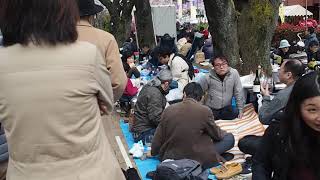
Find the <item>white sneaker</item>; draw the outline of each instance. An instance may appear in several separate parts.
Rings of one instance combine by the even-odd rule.
[[[136,151],[140,151],[144,152],[144,147],[142,141],[137,142],[139,143],[134,143],[133,147],[129,150],[129,154],[133,155]]]
[[[134,154],[135,151],[139,149],[139,144],[138,143],[134,143],[132,148],[129,150],[129,154],[132,154],[130,155]]]
[[[133,154],[133,158],[141,158],[144,154],[143,150],[142,150],[139,148],[137,148],[135,152]]]

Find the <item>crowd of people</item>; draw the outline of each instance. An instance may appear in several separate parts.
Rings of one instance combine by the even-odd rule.
[[[307,55],[307,67],[311,70],[318,70],[320,65],[320,58],[319,41],[315,32],[315,29],[312,27],[310,27],[305,31],[304,36],[305,34],[305,39],[303,43],[301,44],[297,43],[298,49],[299,49],[303,48],[305,51]],[[281,66],[281,65],[285,59],[289,59],[292,57],[290,57],[294,52],[294,50],[290,49],[291,46],[288,40],[284,39],[280,41],[279,46],[278,48],[273,51],[270,55],[273,64],[277,64]],[[300,47],[300,45],[302,46],[304,47]]]
[[[125,179],[109,141],[112,113],[116,101],[130,113],[133,98],[137,97],[133,110],[133,118],[130,130],[135,142],[146,142],[152,139],[151,156],[158,156],[161,161],[168,159],[189,159],[196,160],[206,169],[228,160],[228,151],[235,146],[235,138],[233,134],[223,130],[216,124],[217,120],[230,120],[243,118],[243,111],[246,100],[238,71],[230,66],[227,58],[213,51],[212,39],[207,29],[202,28],[196,32],[187,27],[180,34],[177,42],[167,34],[160,38],[159,44],[153,49],[147,44],[141,45],[139,54],[134,38],[130,38],[119,48],[113,35],[93,27],[94,16],[104,9],[100,6],[95,4],[93,0],[45,0],[2,0],[0,4],[0,28],[3,35],[2,47],[0,49],[0,120],[1,124],[0,139],[0,179],[25,180],[23,179],[42,180],[64,179],[69,180],[81,180]],[[286,40],[281,40],[279,49],[270,56],[280,65],[279,78],[287,87],[273,95],[267,82],[261,84],[262,105],[258,112],[260,122],[269,126],[263,136],[248,135],[239,140],[238,146],[241,151],[253,156],[246,161],[252,164],[253,180],[273,179],[277,180],[292,179],[302,179],[315,180],[320,179],[320,169],[318,165],[320,158],[317,154],[320,150],[320,74],[316,72],[306,73],[304,65],[298,60],[289,58],[290,43]],[[314,36],[314,30],[309,28],[305,45],[308,56],[308,67],[316,66],[319,60],[319,42]],[[206,75],[196,81],[193,63],[196,54],[199,50],[205,53],[205,59],[210,59],[212,67]],[[130,80],[139,79],[143,73],[138,67],[140,63],[148,64],[151,69],[162,69],[158,71],[151,71],[152,78],[140,88]],[[182,98],[174,102],[168,102],[166,97],[173,90],[177,90],[183,94]]]

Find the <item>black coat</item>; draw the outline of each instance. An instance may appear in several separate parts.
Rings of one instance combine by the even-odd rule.
[[[320,61],[320,50],[318,50],[318,51],[314,53],[310,52],[307,53],[308,61],[309,62],[313,60],[318,61]]]
[[[259,148],[257,152],[253,158],[253,165],[252,169],[253,171],[253,175],[252,179],[255,180],[289,180],[288,175],[292,175],[290,169],[293,165],[297,165],[297,163],[294,163],[289,154],[289,148],[288,150],[289,145],[288,141],[284,132],[280,127],[280,123],[271,124],[264,134],[263,139]],[[315,157],[317,156],[317,152],[314,156]]]

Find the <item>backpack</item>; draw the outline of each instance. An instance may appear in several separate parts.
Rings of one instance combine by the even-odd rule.
[[[188,159],[183,159],[179,160],[165,161],[158,165],[153,179],[156,180],[207,180],[208,178],[209,172],[207,171],[203,171],[201,166],[200,163],[194,160]]]
[[[195,77],[193,64],[188,60],[187,61],[186,57],[180,54],[176,53],[174,57],[173,56],[173,61],[175,57],[179,57],[183,59],[188,65],[189,66],[188,71],[188,77],[189,75],[190,79],[193,79]]]

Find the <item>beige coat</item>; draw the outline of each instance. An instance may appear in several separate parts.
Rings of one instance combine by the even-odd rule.
[[[31,45],[24,47],[16,45],[0,49],[0,119],[6,131],[9,147],[9,160],[7,180],[89,180],[124,179],[123,175],[105,134],[97,101],[103,101],[107,106],[108,110],[112,112],[113,102],[113,94],[111,84],[110,75],[106,68],[106,64],[97,48],[89,43],[79,42],[70,45],[61,45],[54,47],[38,47]]]
[[[119,49],[116,41],[114,37],[109,33],[99,29],[93,27],[86,21],[82,20],[78,23],[77,30],[78,28],[79,38],[77,38],[81,41],[86,41],[91,43],[97,46],[100,50],[106,62],[107,68],[111,75],[111,78],[114,96],[114,100],[117,101],[121,97],[126,86],[127,81],[127,77],[125,72],[120,58]]]

